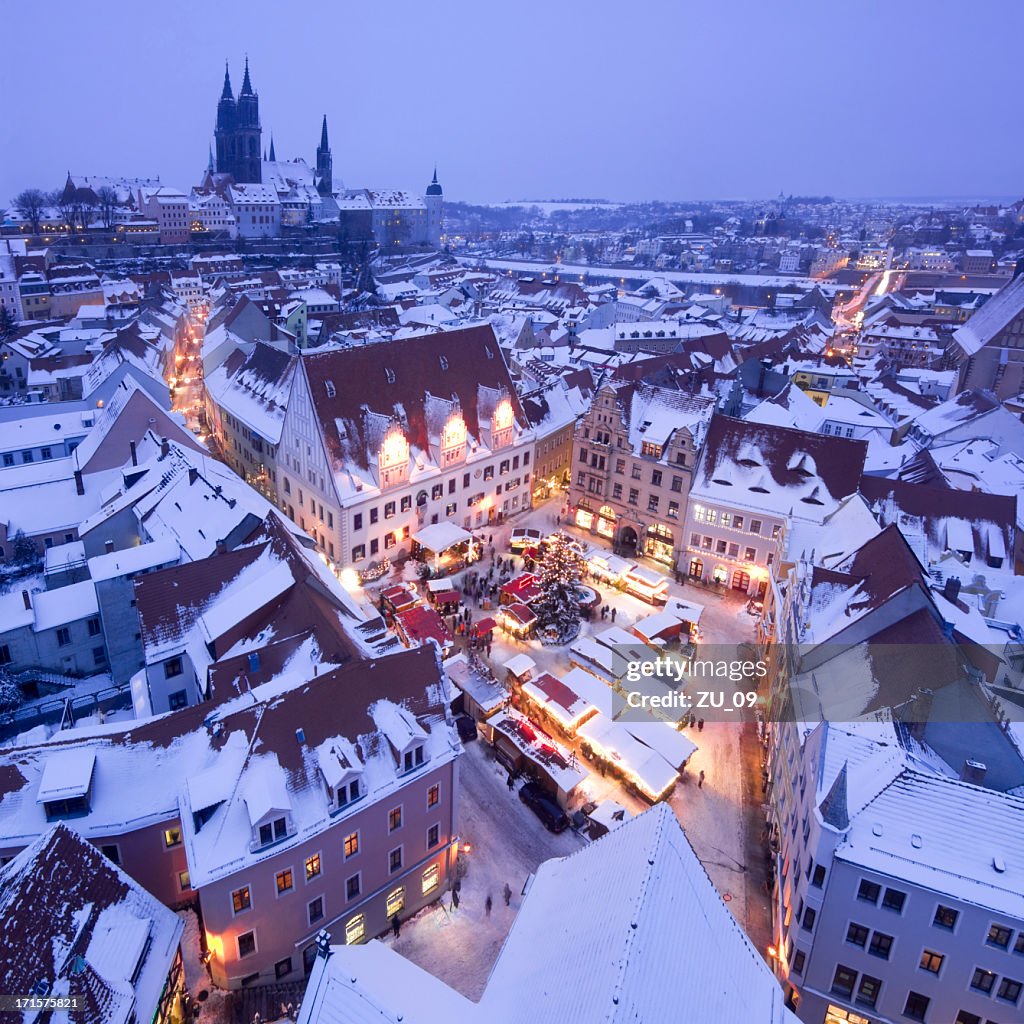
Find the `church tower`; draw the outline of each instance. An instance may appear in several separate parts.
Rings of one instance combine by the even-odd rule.
[[[233,96],[228,67],[226,62],[224,82],[221,97],[218,104],[215,133],[216,147],[216,172],[221,173],[234,173],[235,147],[236,104]]]
[[[320,144],[316,151],[317,190],[321,196],[329,196],[333,194],[333,179],[331,151],[329,147],[326,114],[323,118]]]
[[[236,102],[236,128],[235,135],[236,153],[235,168],[232,172],[237,183],[260,183],[262,179],[261,170],[261,132],[258,95],[252,88],[247,57],[246,59],[243,83]]]
[[[436,248],[440,248],[443,241],[443,191],[437,177],[436,165],[431,183],[427,186],[424,197],[427,213],[427,237],[428,243]]]

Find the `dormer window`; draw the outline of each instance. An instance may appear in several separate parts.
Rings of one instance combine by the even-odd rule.
[[[281,817],[263,824],[259,828],[259,845],[263,847],[286,838],[288,833],[287,822],[287,818]]]
[[[330,399],[336,397],[336,389],[333,380],[325,380],[325,387],[327,395]]]
[[[506,446],[511,443],[514,420],[514,413],[510,399],[506,396],[496,405],[492,420],[492,449],[498,449]]]
[[[403,768],[404,772],[410,772],[423,765],[425,758],[423,745],[420,744],[404,753]]]
[[[465,457],[466,452],[467,430],[465,422],[461,414],[456,413],[451,416],[443,428],[441,436],[441,458],[442,466],[447,466],[462,461]]]
[[[384,489],[406,481],[408,476],[409,460],[409,445],[400,427],[396,423],[387,432],[382,442],[378,458],[380,487]]]
[[[359,778],[355,778],[338,786],[336,792],[336,801],[338,809],[348,806],[358,800],[363,795]]]

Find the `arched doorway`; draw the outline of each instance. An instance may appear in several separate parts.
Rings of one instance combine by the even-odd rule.
[[[597,533],[610,539],[614,538],[616,522],[616,512],[609,506],[606,505],[601,507],[598,513],[597,525],[596,527]]]
[[[732,589],[745,592],[749,590],[750,584],[750,576],[748,572],[741,570],[737,570],[733,572],[732,585]]]
[[[634,528],[627,525],[620,529],[618,543],[621,547],[635,552],[638,544],[638,536]]]
[[[575,524],[582,529],[592,529],[594,521],[594,515],[591,509],[589,501],[585,498],[581,498],[578,503],[575,515]]]
[[[644,554],[660,562],[670,565],[674,563],[674,542],[671,530],[662,524],[654,524],[647,529],[644,544]]]

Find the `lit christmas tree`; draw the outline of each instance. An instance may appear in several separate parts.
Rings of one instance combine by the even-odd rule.
[[[559,532],[552,537],[539,568],[539,580],[542,596],[534,608],[544,637],[554,643],[566,643],[578,636],[580,625],[580,614],[578,589],[582,574],[583,560],[566,533]]]

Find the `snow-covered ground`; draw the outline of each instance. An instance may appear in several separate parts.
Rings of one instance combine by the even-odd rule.
[[[556,836],[546,830],[537,817],[507,787],[507,772],[494,760],[490,747],[481,741],[468,744],[460,762],[459,833],[462,842],[470,843],[470,853],[460,856],[465,866],[458,909],[453,909],[451,892],[443,894],[441,900],[403,924],[399,938],[389,936],[384,940],[398,952],[470,998],[478,1000],[522,899],[520,895],[528,877],[545,860],[574,853],[585,842],[571,829]],[[513,892],[509,908],[505,906],[503,894],[506,883]],[[488,894],[493,902],[490,914],[485,910]]]
[[[760,787],[760,749],[754,724],[737,716],[737,722],[707,722],[703,730],[686,728],[685,735],[698,746],[669,801],[711,879],[754,942],[764,951],[770,935],[769,898],[760,885],[765,873],[758,838],[763,827]],[[669,594],[705,606],[701,621],[702,649],[716,648],[716,659],[741,644],[754,642],[754,620],[746,611],[746,595],[731,592],[721,595],[690,584],[678,584],[669,576]],[[511,558],[507,545],[513,527],[533,525],[546,533],[562,527],[591,547],[601,543],[599,538],[560,522],[560,500],[552,500],[499,525],[475,530],[476,536],[495,548],[497,558]],[[537,671],[562,676],[571,669],[569,647],[547,647],[534,640],[517,640],[496,629],[489,663],[500,680],[504,675],[501,666],[516,653],[526,653],[537,663]],[[618,780],[593,771],[574,796],[570,810],[590,800],[613,799],[637,814],[648,805],[624,790]],[[656,610],[641,599],[598,583],[603,601],[616,610],[614,625],[628,628],[637,620]],[[498,948],[492,934],[501,916],[479,928],[479,948],[474,955],[489,966]],[[613,624],[610,616],[602,621],[599,614],[581,624],[581,637],[603,632]],[[451,930],[440,910],[430,911],[438,929]],[[448,969],[439,959],[437,964],[416,960],[433,973]],[[474,620],[491,613],[470,603]],[[460,768],[467,776],[474,770],[468,756]],[[368,602],[374,601],[380,586],[364,592]],[[467,820],[472,822],[472,803],[463,800]],[[473,568],[486,571],[491,566],[487,557]],[[405,569],[405,578],[416,578],[412,565]],[[497,904],[503,880],[495,879]],[[454,971],[471,973],[468,961]],[[696,784],[701,770],[706,774],[702,788]],[[453,586],[460,587],[461,573],[453,578]],[[513,558],[517,570],[523,566],[521,558]]]

